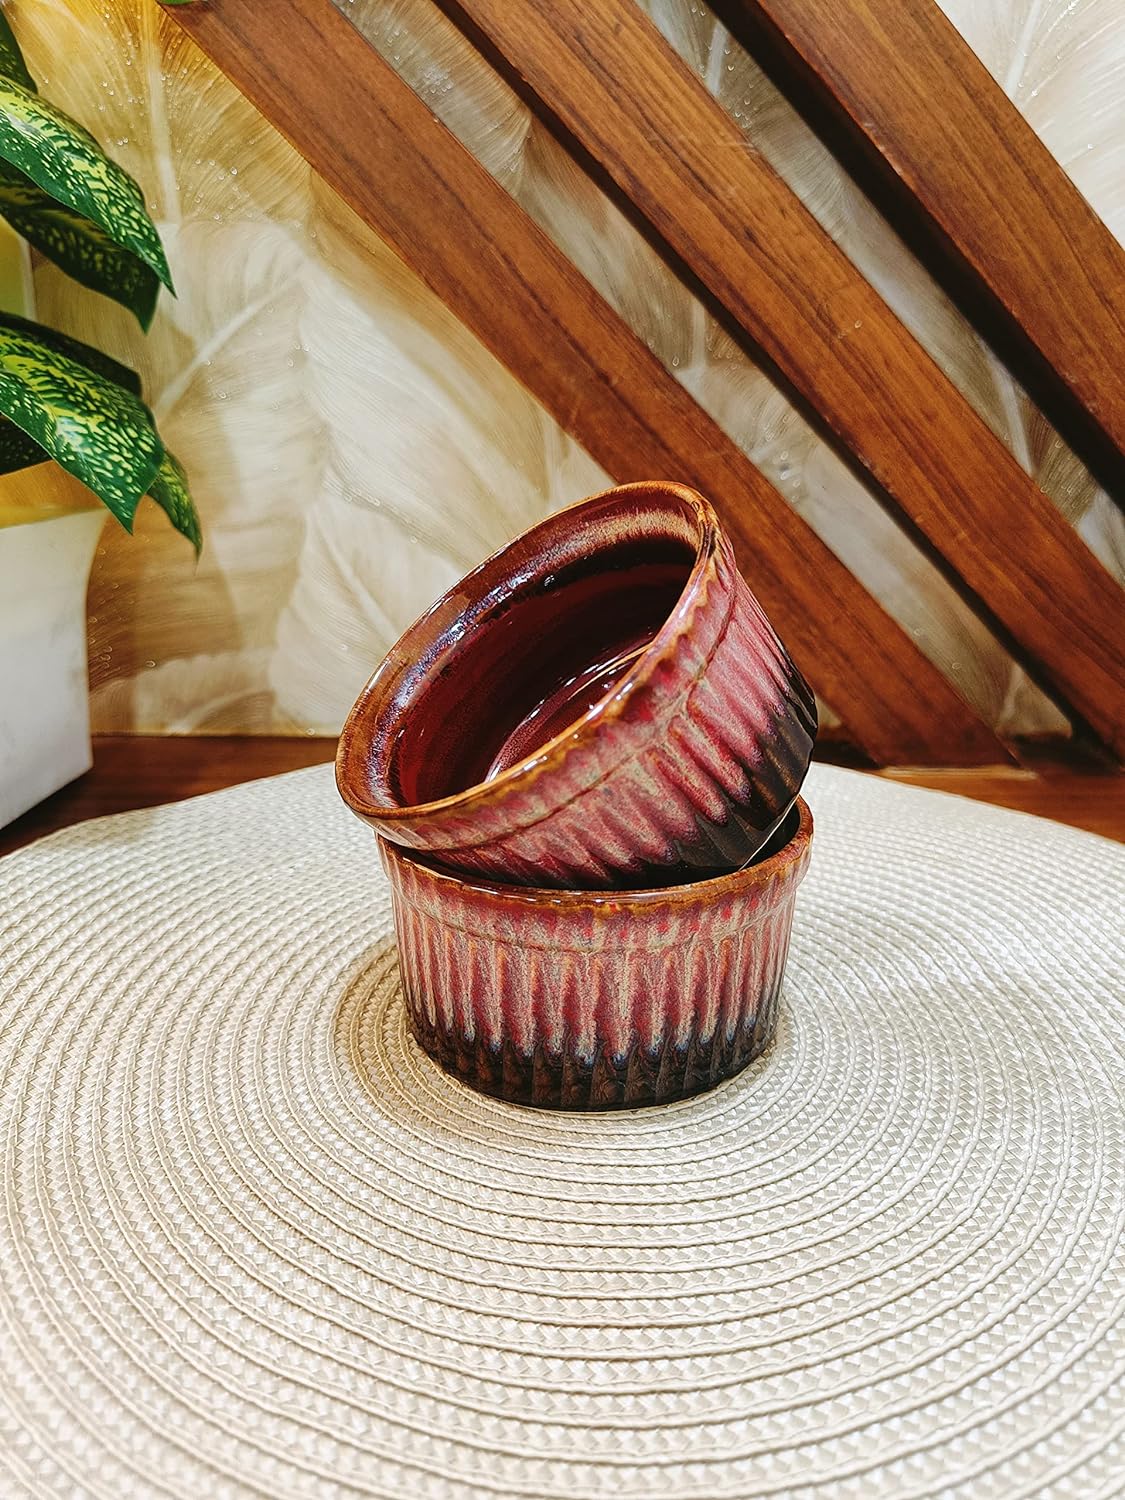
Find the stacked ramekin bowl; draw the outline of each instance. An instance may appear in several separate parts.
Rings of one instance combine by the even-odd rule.
[[[813,819],[799,796],[817,730],[814,699],[736,567],[730,546],[709,503],[684,485],[651,482],[622,486],[553,515],[467,575],[401,637],[361,694],[344,727],[337,756],[338,789],[350,807],[375,829],[391,884],[406,1007],[415,1038],[440,1064],[473,1086],[515,1103],[578,1109],[655,1104],[696,1092],[736,1073],[763,1050],[772,1035],[798,885],[808,865]]]

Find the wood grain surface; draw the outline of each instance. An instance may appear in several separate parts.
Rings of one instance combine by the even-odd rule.
[[[1015,373],[1119,502],[1125,494],[1125,252],[938,5],[924,0],[716,0],[715,11],[886,210],[978,325],[991,336]]]
[[[0,855],[7,854],[46,834],[93,817],[176,801],[250,780],[328,761],[335,756],[335,740],[325,738],[104,736],[94,738],[94,769],[0,832]],[[898,769],[877,773],[914,785],[922,785],[1044,816],[1125,842],[1125,774],[1082,771],[1040,756],[1040,771],[1002,767],[978,769]]]
[[[997,761],[1006,753],[943,676],[543,233],[327,0],[273,0],[268,10],[251,0],[213,0],[207,5],[176,7],[173,16],[320,173],[617,481],[670,477],[695,485],[713,499],[726,521],[748,580],[810,681],[839,714],[856,742],[874,761],[967,764]]]
[[[589,158],[677,263],[711,294],[909,528],[932,548],[1007,638],[1026,667],[1062,705],[1067,705],[1122,756],[1125,747],[1125,594],[1017,462],[743,134],[632,0],[440,0],[442,7],[533,102],[565,141]]]

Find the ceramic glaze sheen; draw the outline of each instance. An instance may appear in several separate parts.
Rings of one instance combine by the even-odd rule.
[[[707,501],[683,486],[654,482],[620,487],[551,517],[469,575],[403,637],[368,685],[345,724],[337,760],[338,785],[347,803],[386,839],[434,854],[443,864],[508,883],[583,889],[669,885],[711,877],[745,864],[762,847],[788,811],[807,770],[816,729],[815,700],[736,568],[731,547]]]
[[[773,1034],[797,891],[809,862],[813,824],[808,807],[799,799],[767,859],[717,879],[671,889],[595,893],[534,890],[462,878],[381,839],[383,862],[391,881],[400,966],[411,1029],[420,1045],[443,1067],[477,1089],[516,1103],[567,1109],[601,1109],[663,1103],[701,1091],[740,1071],[764,1049]]]
[[[486,781],[532,757],[537,750],[586,713],[625,676],[650,639],[651,635],[642,635],[627,646],[622,646],[603,661],[597,661],[570,676],[543,697],[506,738],[488,770]]]
[[[511,592],[474,609],[471,604],[452,632],[457,652],[446,661],[420,658],[414,672],[408,718],[402,725],[389,767],[394,789],[406,805],[452,797],[528,759],[587,712],[614,687],[668,619],[687,584],[694,559],[689,547],[648,537],[547,571],[545,578],[513,583]]]

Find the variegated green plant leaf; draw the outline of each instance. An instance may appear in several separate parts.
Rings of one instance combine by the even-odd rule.
[[[73,215],[71,230],[83,218],[145,267],[171,291],[172,282],[158,234],[148,214],[140,187],[126,171],[106,156],[92,135],[60,110],[23,85],[11,79],[0,77],[0,158]],[[132,302],[119,296],[111,267],[105,261],[95,288],[132,306]],[[84,283],[93,286],[98,275],[96,243],[92,244]],[[55,259],[49,236],[39,247]]]
[[[0,313],[0,327],[28,335],[52,350],[76,361],[139,396],[141,392],[141,381],[136,372],[93,347],[42,325],[13,314]],[[29,436],[7,418],[0,418],[0,475],[12,472],[47,459],[49,455]]]
[[[186,473],[174,455],[166,450],[155,479],[149,488],[148,494],[166,513],[175,529],[191,542],[198,558],[202,548],[202,537],[198,515],[190,495]]]
[[[4,418],[0,422],[0,476],[16,471],[47,460],[48,456],[42,448],[34,440],[8,419]]]
[[[96,493],[127,530],[131,530],[137,504],[155,480],[165,452],[148,409],[133,391],[51,346],[26,327],[0,326],[0,412],[42,447],[47,454]]]
[[[12,79],[21,84],[30,91],[35,92],[36,86],[28,70],[20,49],[2,8],[0,8],[0,76]]]
[[[94,374],[114,383],[135,396],[141,395],[141,381],[136,372],[91,346],[51,329],[11,314],[0,314],[0,339],[5,331],[36,341],[48,351],[84,366]],[[165,450],[147,493],[165,512],[175,528],[190,541],[198,556],[202,545],[200,522],[190,495],[186,473],[174,455]],[[51,455],[27,433],[10,420],[0,417],[0,475],[46,460]]]
[[[191,497],[185,472],[176,457],[167,451],[147,494],[163,509],[177,531],[190,541],[198,557],[202,549],[202,534],[198,515]],[[9,420],[3,418],[0,422],[0,476],[26,468],[49,460],[50,455],[36,442]]]
[[[144,330],[150,326],[155,309],[160,283],[156,272],[94,222],[57,201],[8,163],[0,161],[0,214],[26,240],[81,285],[110,296],[132,312]]]
[[[138,396],[142,394],[142,383],[138,374],[132,369],[107,355],[95,347],[46,326],[13,313],[0,312],[0,329],[25,336],[102,376]]]

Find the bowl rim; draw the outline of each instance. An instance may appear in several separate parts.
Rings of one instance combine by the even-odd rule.
[[[705,599],[708,582],[714,573],[725,535],[711,502],[689,485],[667,480],[644,480],[613,486],[561,508],[514,537],[450,587],[403,632],[366,683],[346,719],[339,738],[335,760],[336,783],[341,796],[355,814],[380,825],[417,824],[452,814],[468,814],[497,804],[528,787],[572,753],[590,742],[603,724],[620,719],[629,701],[674,653],[691,628],[693,618]],[[694,562],[675,605],[626,675],[579,717],[527,757],[493,777],[437,799],[419,803],[394,804],[377,801],[371,795],[363,742],[373,700],[379,697],[392,667],[391,660],[410,639],[425,632],[428,622],[466,591],[475,600],[482,591],[470,586],[496,571],[510,550],[556,528],[568,515],[611,499],[647,496],[677,500],[690,514],[697,527]],[[477,847],[474,839],[447,846],[452,849]],[[502,833],[484,840],[490,844]]]
[[[589,908],[650,908],[662,906],[700,907],[774,883],[800,869],[809,855],[814,829],[813,815],[806,801],[798,794],[786,816],[796,807],[799,822],[791,838],[769,858],[707,879],[667,887],[594,890],[535,887],[504,883],[444,866],[426,851],[414,850],[377,835],[384,863],[404,865],[434,886],[486,897],[504,905],[518,905],[539,910],[579,910]]]

